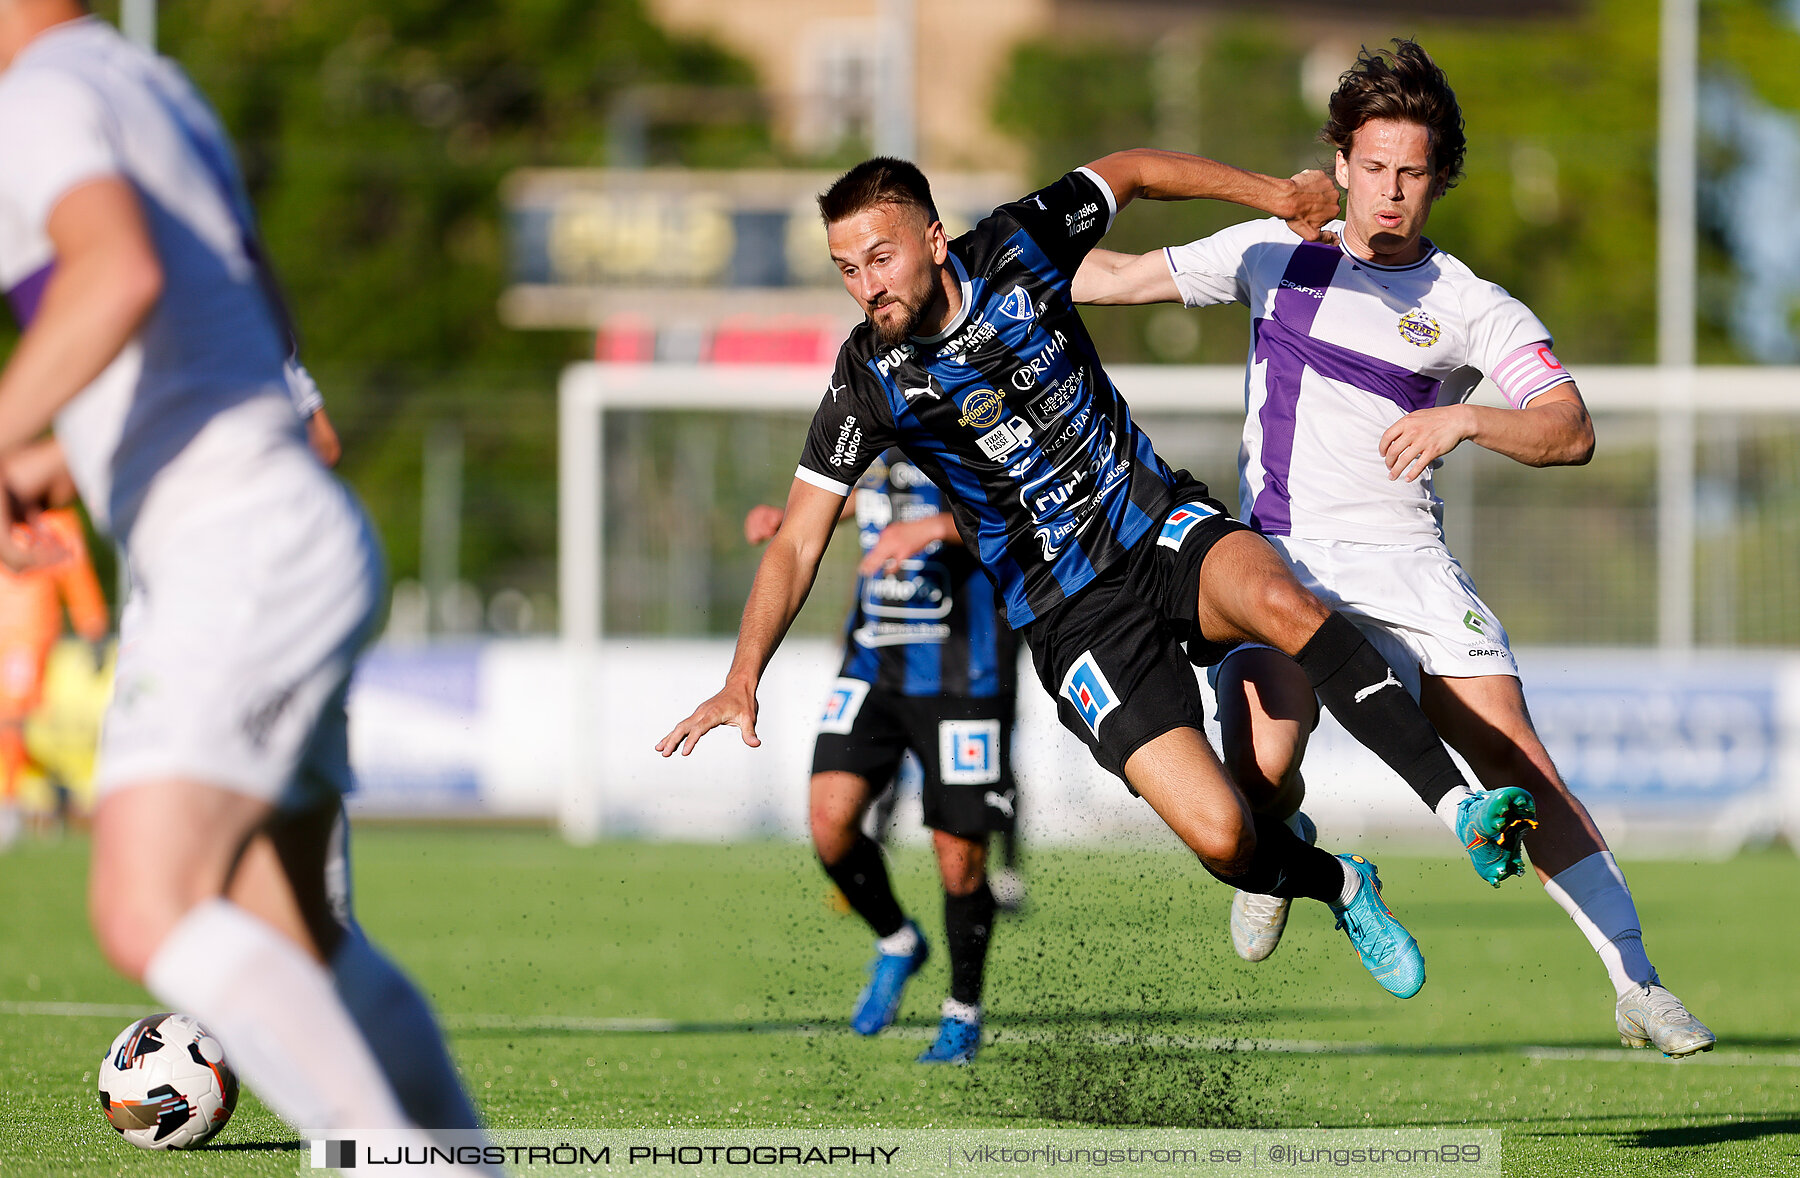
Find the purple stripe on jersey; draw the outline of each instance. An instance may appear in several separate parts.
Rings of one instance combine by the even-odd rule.
[[[1267,363],[1265,385],[1267,394],[1259,415],[1263,438],[1262,459],[1266,479],[1253,504],[1250,525],[1265,534],[1286,535],[1292,530],[1286,481],[1290,471],[1298,400],[1304,366],[1287,348],[1266,355],[1262,340],[1265,332],[1280,323],[1303,335],[1310,330],[1342,254],[1337,248],[1316,243],[1304,243],[1294,249],[1275,295],[1272,320],[1253,320],[1254,358]]]
[[[1286,324],[1276,321],[1260,321],[1257,336],[1258,359],[1271,358],[1278,352],[1290,353],[1293,360],[1282,365],[1282,371],[1308,369],[1326,378],[1394,402],[1406,413],[1436,405],[1440,381],[1351,349],[1292,331]]]
[[[23,328],[28,326],[35,317],[45,289],[56,265],[52,260],[16,284],[6,294],[19,325]]]
[[[1309,332],[1342,255],[1338,247],[1308,242],[1295,248],[1278,286],[1273,309],[1273,318],[1302,334]]]
[[[1291,517],[1287,479],[1290,473],[1296,423],[1297,405],[1304,367],[1288,348],[1266,352],[1262,339],[1265,330],[1274,326],[1273,321],[1259,318],[1253,321],[1254,358],[1266,364],[1265,377],[1266,396],[1258,415],[1262,433],[1261,462],[1264,468],[1263,484],[1254,501],[1249,522],[1251,527],[1266,535],[1288,535],[1291,531]]]
[[[1436,404],[1440,382],[1370,356],[1311,337],[1309,333],[1341,254],[1337,249],[1310,243],[1296,248],[1275,297],[1274,317],[1253,322],[1255,361],[1265,364],[1265,400],[1259,414],[1263,438],[1261,454],[1265,480],[1252,505],[1250,525],[1266,535],[1288,535],[1292,527],[1289,489],[1298,405],[1303,374],[1310,369],[1325,377],[1391,400],[1408,413]]]

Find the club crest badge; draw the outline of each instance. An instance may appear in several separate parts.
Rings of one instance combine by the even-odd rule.
[[[1400,318],[1397,325],[1399,333],[1407,342],[1421,348],[1430,347],[1440,339],[1441,329],[1437,321],[1419,309],[1413,309]]]

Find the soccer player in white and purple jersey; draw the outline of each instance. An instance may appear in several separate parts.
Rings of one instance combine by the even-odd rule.
[[[0,561],[28,568],[44,553],[12,539],[13,502],[40,506],[73,484],[95,522],[118,540],[133,577],[122,619],[116,690],[105,719],[97,770],[89,912],[107,960],[170,1007],[192,1013],[224,1042],[240,1074],[274,1110],[309,1138],[345,1138],[373,1133],[423,1147],[431,1130],[479,1130],[424,996],[347,919],[344,890],[330,876],[342,796],[351,786],[344,701],[351,669],[378,616],[382,559],[362,507],[309,448],[300,413],[318,409],[288,358],[293,338],[262,254],[231,146],[213,111],[176,65],[128,42],[78,0],[0,0],[0,278],[23,332],[0,374]]]
[[[1682,1056],[1710,1049],[1715,1039],[1662,985],[1646,954],[1632,896],[1595,822],[1560,777],[1531,723],[1506,634],[1445,545],[1430,473],[1440,457],[1467,440],[1531,466],[1586,463],[1593,452],[1592,425],[1575,382],[1552,353],[1550,333],[1528,308],[1421,236],[1432,204],[1459,177],[1465,143],[1460,109],[1442,71],[1414,41],[1395,41],[1396,50],[1362,54],[1334,93],[1322,139],[1336,147],[1336,180],[1349,194],[1335,243],[1304,241],[1278,220],[1244,223],[1201,240],[1139,256],[1091,252],[1075,280],[1077,302],[1120,304],[1181,301],[1190,307],[1243,302],[1254,314],[1240,470],[1240,514],[1278,549],[1306,587],[1356,622],[1414,693],[1440,735],[1468,761],[1487,791],[1452,790],[1434,807],[1492,884],[1522,871],[1521,840],[1544,886],[1588,937],[1616,986],[1616,1026],[1624,1042]],[[1299,766],[1318,707],[1294,661],[1267,647],[1243,646],[1215,668],[1226,763],[1255,806],[1283,817],[1308,838]],[[1286,902],[1240,892],[1233,905],[1232,938],[1241,957],[1260,961],[1275,949],[1286,921]],[[1464,400],[1485,373],[1505,393],[1507,409],[1468,405]],[[1514,838],[1482,840],[1473,827],[1483,815]]]

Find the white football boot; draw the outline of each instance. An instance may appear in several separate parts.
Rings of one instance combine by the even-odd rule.
[[[1653,1046],[1669,1057],[1678,1058],[1711,1050],[1716,1040],[1712,1032],[1689,1012],[1677,997],[1657,982],[1632,988],[1616,1004],[1616,1025],[1622,1044],[1628,1047]]]
[[[1240,958],[1252,962],[1259,962],[1270,956],[1278,945],[1285,929],[1291,904],[1288,898],[1236,891],[1231,905],[1230,932],[1233,947]],[[1316,825],[1302,812],[1296,812],[1293,824],[1302,840],[1309,845],[1316,844]]]

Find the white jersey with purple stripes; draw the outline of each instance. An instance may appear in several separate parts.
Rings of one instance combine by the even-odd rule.
[[[1246,388],[1246,420],[1240,460],[1241,517],[1265,535],[1380,544],[1441,542],[1440,515],[1429,472],[1414,482],[1389,478],[1379,441],[1389,426],[1411,411],[1463,400],[1487,374],[1516,408],[1570,378],[1549,351],[1550,332],[1522,303],[1427,242],[1424,257],[1410,266],[1382,266],[1357,258],[1338,245],[1303,242],[1278,218],[1240,224],[1198,241],[1164,250],[1178,289],[1188,307],[1243,302],[1254,314]]]
[[[133,339],[110,366],[58,414],[56,428],[78,488],[95,521],[126,540],[149,496],[191,501],[257,467],[272,449],[305,442],[283,376],[287,329],[263,292],[253,221],[230,145],[214,113],[176,65],[132,44],[106,23],[90,16],[54,27],[31,42],[0,78],[0,278],[21,324],[32,320],[55,266],[47,222],[62,198],[85,182],[120,177],[136,189],[163,272],[163,294]]]

